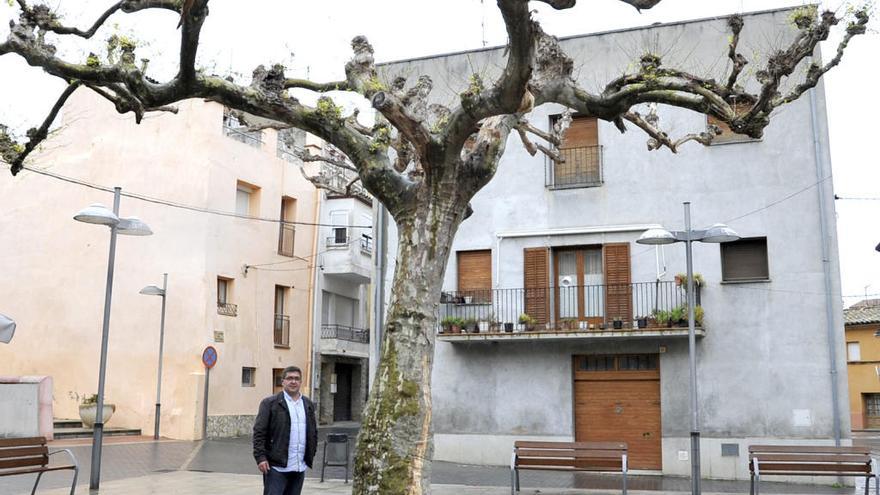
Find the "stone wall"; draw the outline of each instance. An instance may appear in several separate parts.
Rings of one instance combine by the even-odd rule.
[[[253,426],[256,416],[254,415],[218,415],[214,416],[208,415],[207,436],[211,438],[247,436],[252,435]]]

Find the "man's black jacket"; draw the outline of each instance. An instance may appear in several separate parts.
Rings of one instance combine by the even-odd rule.
[[[283,391],[261,401],[253,429],[253,455],[258,464],[263,461],[268,461],[271,466],[285,467],[287,463],[291,424],[289,412]],[[306,416],[306,440],[304,460],[308,467],[312,469],[312,463],[316,452],[318,440],[315,410],[313,402],[306,397],[302,396],[303,404]]]

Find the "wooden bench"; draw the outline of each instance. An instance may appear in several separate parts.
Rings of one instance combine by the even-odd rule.
[[[751,478],[750,495],[758,495],[761,476],[766,475],[797,476],[849,476],[865,478],[865,495],[869,495],[869,482],[871,478],[877,478],[877,465],[871,456],[871,449],[867,447],[806,446],[782,445],[755,445],[749,447],[749,466]],[[875,483],[876,495],[880,495],[880,490]]]
[[[515,441],[511,463],[511,494],[513,495],[520,490],[519,470],[583,471],[608,472],[617,472],[622,473],[622,494],[626,495],[627,491],[626,483],[627,467],[627,444],[620,442],[559,442]]]
[[[68,448],[50,452],[46,444],[46,437],[29,437],[27,438],[0,438],[0,477],[13,475],[37,473],[37,478],[32,490],[31,495],[35,493],[40,480],[43,473],[51,471],[74,470],[73,480],[71,485],[70,494],[74,494],[76,482],[78,475],[78,466],[75,458]],[[49,456],[65,451],[71,457],[73,464],[69,465],[49,466]]]

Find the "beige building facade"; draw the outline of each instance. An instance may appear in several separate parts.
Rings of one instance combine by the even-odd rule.
[[[303,175],[289,148],[305,145],[305,134],[289,134],[282,140],[274,129],[248,134],[218,104],[195,100],[180,103],[178,114],[149,114],[138,127],[130,115],[118,115],[109,103],[82,89],[66,105],[62,129],[30,164],[57,177],[27,171],[0,179],[0,257],[3,261],[3,282],[0,286],[0,311],[15,319],[19,327],[11,344],[0,346],[0,375],[50,375],[54,381],[54,417],[77,418],[79,399],[97,392],[104,294],[110,234],[106,227],[75,222],[72,215],[92,202],[112,207],[113,193],[88,186],[122,187],[120,216],[139,216],[155,233],[146,237],[118,236],[106,376],[106,401],[116,405],[116,412],[106,427],[141,428],[145,435],[151,433],[154,421],[161,299],[138,294],[142,286],[162,284],[162,273],[168,273],[162,389],[161,436],[188,440],[201,437],[205,373],[200,357],[205,346],[214,346],[220,357],[209,378],[207,435],[226,436],[249,433],[259,400],[277,390],[277,377],[286,365],[297,364],[304,370],[306,394],[311,392],[314,307],[315,259],[319,194]]]

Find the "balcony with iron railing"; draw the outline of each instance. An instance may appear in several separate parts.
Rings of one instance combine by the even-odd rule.
[[[333,339],[351,342],[368,344],[370,340],[369,330],[344,325],[332,324],[322,324],[321,331],[321,339]]]
[[[603,146],[585,146],[581,147],[557,149],[556,151],[564,161],[558,162],[547,158],[545,176],[545,186],[551,189],[584,188],[601,186],[603,182]]]
[[[373,250],[373,240],[371,236],[362,233],[360,240],[360,251],[364,254],[371,255]]]
[[[285,348],[289,348],[290,324],[290,317],[287,315],[279,314],[275,314],[274,321],[274,336],[273,338],[275,347]]]
[[[223,121],[223,131],[226,136],[238,141],[249,145],[258,148],[262,147],[263,142],[262,137],[262,131],[248,131],[248,126],[243,123],[237,115],[227,110],[224,112]]]
[[[504,289],[495,289],[442,292],[440,299],[440,321],[437,329],[442,340],[454,341],[541,339],[559,340],[577,338],[675,337],[687,335],[687,294],[685,289],[674,282],[657,281],[640,283]],[[699,286],[695,290],[698,336],[704,336]]]
[[[282,256],[293,257],[294,253],[295,229],[295,225],[282,222],[280,225],[279,231],[278,254]]]
[[[218,301],[217,304],[217,310],[218,314],[226,316],[230,316],[234,317],[237,316],[237,305],[235,304],[222,302]]]

